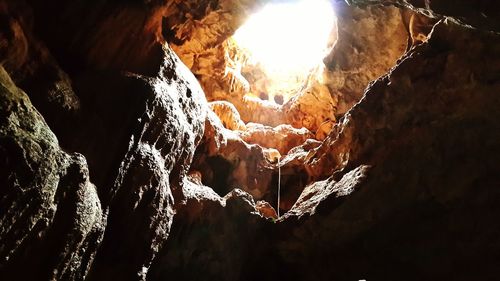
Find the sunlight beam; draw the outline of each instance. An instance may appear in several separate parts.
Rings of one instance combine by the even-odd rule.
[[[239,46],[247,50],[251,55],[249,63],[254,64],[260,64],[268,75],[278,75],[283,76],[292,75],[309,70],[318,65],[326,55],[326,46],[336,20],[333,8],[328,0],[302,0],[285,3],[272,3],[267,5],[261,10],[249,18],[244,25],[237,30],[233,37]]]

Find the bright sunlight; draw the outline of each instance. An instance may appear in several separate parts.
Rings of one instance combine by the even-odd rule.
[[[249,63],[254,64],[260,64],[265,72],[269,75],[283,76],[306,72],[319,65],[326,54],[328,41],[336,20],[333,8],[328,0],[296,0],[294,1],[267,4],[262,10],[250,17],[244,25],[238,29],[233,37],[239,46],[247,50],[251,55]]]

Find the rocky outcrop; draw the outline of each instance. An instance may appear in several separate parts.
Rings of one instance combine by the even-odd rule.
[[[162,43],[155,32],[161,29],[161,17],[156,3],[143,4],[142,8],[133,4],[119,5],[109,2],[93,9],[72,9],[86,3],[76,1],[61,3],[53,1],[42,7],[33,2],[34,18],[38,22],[45,19],[44,24],[37,25],[38,34],[56,55],[48,57],[50,64],[61,58],[71,77],[73,88],[80,102],[75,117],[71,119],[72,129],[66,128],[61,134],[65,149],[82,152],[88,159],[93,181],[97,183],[97,190],[102,209],[109,214],[107,224],[101,224],[99,235],[93,234],[93,240],[88,240],[92,247],[87,253],[80,238],[69,239],[67,243],[82,244],[82,249],[67,247],[73,258],[54,260],[57,254],[51,251],[33,258],[33,262],[48,257],[55,262],[71,262],[76,273],[64,273],[64,279],[82,280],[91,267],[87,280],[99,280],[119,277],[129,280],[143,279],[152,260],[166,240],[172,221],[175,197],[181,200],[183,196],[180,188],[198,141],[202,138],[206,107],[206,101],[197,81],[167,46],[162,50]],[[82,22],[69,21],[64,25],[59,24],[63,20],[76,17],[84,20],[93,20],[100,32],[94,33],[94,27],[88,30]],[[5,271],[13,274],[23,262],[32,262],[25,255],[16,260],[19,264],[5,264]],[[31,30],[29,24],[19,24],[22,36]],[[26,11],[9,1],[6,6],[13,11]],[[36,40],[28,38],[26,47],[36,49]],[[18,275],[20,279],[46,278],[33,270],[34,278]],[[69,160],[58,158],[52,164],[64,166]],[[53,16],[50,9],[58,5],[62,12]],[[43,248],[58,244],[51,240],[40,244]],[[93,258],[105,230],[105,234],[94,263]],[[128,46],[110,57],[108,51],[113,52],[124,45]],[[33,205],[36,199],[24,198],[25,202]],[[52,271],[48,266],[40,265],[42,271]],[[13,44],[5,50],[16,50],[17,45]],[[110,34],[121,34],[125,37],[109,37]],[[43,146],[38,153],[49,153]],[[129,26],[120,21],[129,18]],[[55,114],[61,119],[60,110],[55,110]],[[30,176],[27,171],[25,175],[12,178],[21,178]],[[57,29],[59,37],[51,36]],[[21,63],[12,65],[25,69]],[[48,95],[43,87],[41,95]],[[88,180],[88,174],[82,173],[84,178]],[[93,203],[90,199],[85,199],[87,204]],[[53,278],[61,279],[62,273]],[[14,167],[6,166],[6,172]],[[158,26],[153,24],[159,18]],[[149,18],[145,23],[141,18]],[[81,258],[82,265],[77,264]]]
[[[498,9],[498,3],[494,0],[484,0],[476,2],[472,6],[469,1],[463,0],[456,1],[450,0],[442,0],[438,1],[426,0],[347,0],[348,3],[362,6],[378,4],[389,5],[395,5],[404,7],[408,7],[420,13],[422,13],[432,17],[447,16],[460,23],[470,25],[479,29],[498,32],[500,29],[500,13]]]
[[[33,33],[33,20],[31,8],[23,2],[5,1],[0,4],[0,20],[2,24],[0,31],[0,61],[15,83],[28,94],[32,103],[43,115],[46,121],[56,133],[61,134],[70,127],[71,121],[75,116],[80,108],[80,100],[73,90],[71,80],[68,74],[61,68],[44,43],[37,39]]]
[[[191,162],[195,149],[203,134],[206,105],[205,97],[194,77],[173,53],[170,49],[166,49],[164,64],[158,77],[150,80],[153,98],[147,102],[146,109],[130,140],[129,149],[122,162],[112,189],[109,221],[102,247],[97,257],[91,279],[98,280],[120,277],[124,279],[136,279],[144,280],[154,257],[166,242],[174,214],[174,191],[178,200],[182,200],[184,196],[182,190],[183,181]]]
[[[311,278],[347,280],[366,278],[418,280],[425,279],[442,279],[467,280],[476,276],[483,280],[492,280],[499,263],[495,256],[499,244],[487,238],[495,236],[500,229],[500,224],[489,220],[487,214],[496,214],[499,210],[494,204],[499,195],[495,187],[498,183],[498,167],[495,160],[500,148],[497,119],[500,100],[496,94],[499,89],[498,64],[498,36],[444,21],[437,25],[428,43],[414,49],[386,76],[373,83],[368,89],[364,98],[348,114],[342,123],[319,150],[335,157],[334,162],[320,163],[323,156],[312,156],[318,166],[328,167],[325,176],[335,171],[332,178],[308,186],[288,216],[299,216],[305,213],[316,213],[295,222],[289,218],[283,222],[293,229],[289,240],[280,242],[278,248],[287,268],[301,268],[295,273],[305,281]],[[474,64],[478,60],[483,62],[479,65]],[[463,42],[476,42],[471,45]]]
[[[244,131],[247,129],[245,123],[242,121],[238,111],[234,106],[234,105],[226,101],[216,101],[214,102],[210,102],[209,105],[210,109],[214,112],[221,121],[223,126],[229,130],[238,131]]]
[[[497,280],[500,224],[494,219],[500,214],[498,185],[499,125],[500,38],[494,31],[493,9],[484,12],[487,22],[475,18],[492,5],[487,0],[472,4],[464,17],[455,13],[458,8],[445,1],[354,1],[358,3],[413,3],[409,8],[435,16],[453,16],[436,24],[429,38],[405,28],[404,16],[395,7],[349,6],[338,0],[339,40],[327,63],[326,74],[310,84],[293,102],[297,107],[280,106],[255,98],[241,101],[252,110],[239,110],[244,121],[248,115],[281,123],[287,108],[297,117],[284,126],[243,125],[235,113],[217,115],[209,109],[198,79],[211,99],[208,83],[233,100],[237,95],[228,80],[209,80],[220,74],[224,40],[243,20],[233,15],[259,5],[261,1],[96,1],[1,1],[0,50],[1,59],[14,82],[2,71],[0,78],[0,279],[25,280],[168,280]],[[51,96],[52,86],[63,80],[68,89]],[[182,64],[165,40],[179,53],[191,70]],[[47,64],[53,77],[38,76]],[[55,99],[51,111],[42,108]],[[315,98],[323,102],[320,107],[313,107]],[[15,86],[15,82],[28,92],[29,97]],[[415,44],[405,53],[407,41]],[[66,101],[75,101],[74,107],[66,107]],[[476,27],[471,28],[456,22],[466,22]],[[323,112],[339,112],[329,117]],[[245,129],[237,132],[226,127]]]
[[[418,97],[392,94],[386,90],[381,94],[398,100],[380,102],[381,98],[366,94],[361,103],[371,103],[371,107],[364,109],[358,106],[354,107],[338,127],[334,131],[318,150],[318,156],[313,157],[310,167],[329,167],[323,172],[313,173],[327,175],[337,169],[347,166],[351,160],[379,154],[371,148],[367,149],[367,144],[375,144],[380,140],[388,141],[385,136],[405,136],[409,133],[402,133],[405,124],[422,124],[426,130],[431,130],[432,120],[428,115],[444,116],[447,112],[455,116],[466,115],[474,115],[472,105],[479,100],[490,103],[490,96],[472,98],[462,92],[466,89],[479,95],[490,95],[494,99],[495,78],[476,78],[470,79],[470,77],[491,77],[488,64],[483,64],[481,69],[472,69],[459,74],[455,69],[468,69],[465,65],[472,65],[474,61],[483,56],[494,60],[495,44],[485,43],[479,44],[474,47],[461,44],[468,39],[462,38],[474,32],[466,29],[453,35],[447,34],[449,28],[459,28],[454,24],[440,24],[440,29],[435,30],[430,39],[429,43],[417,48],[406,55],[402,62],[388,75],[376,81],[370,88],[371,92],[380,87],[385,83],[394,84],[395,75],[401,73],[401,83],[406,83],[407,87],[415,87],[413,80],[422,81],[418,91]],[[402,103],[405,98],[411,99],[406,108],[384,105]],[[422,59],[418,64],[422,67],[410,70],[411,60]],[[385,113],[378,118],[374,118],[369,112],[378,110]],[[389,88],[398,93],[402,93],[402,85]],[[356,124],[370,125],[371,130],[362,129]],[[410,115],[401,115],[404,109],[407,112],[417,112],[420,114]],[[443,100],[441,108],[434,100]],[[429,53],[427,61],[421,57]],[[429,83],[430,78],[435,79],[435,83]],[[482,38],[473,38],[480,43]],[[427,133],[434,136],[437,131]],[[324,160],[330,163],[318,164]],[[492,36],[489,40],[495,40],[496,36]],[[481,84],[485,84],[487,88],[483,89]],[[384,150],[382,146],[376,150]],[[482,89],[476,91],[476,87]],[[390,110],[391,114],[385,111]]]
[[[59,146],[56,137],[50,130],[41,115],[34,109],[25,93],[15,86],[3,68],[0,68],[0,191],[0,258],[0,275],[6,279],[32,280],[36,279],[53,280],[69,279],[80,280],[85,277],[92,263],[106,226],[106,217],[102,210],[95,186],[89,180],[89,171],[84,157],[78,153],[66,154]]]
[[[192,170],[200,173],[200,179],[203,184],[212,188],[221,196],[236,188],[242,189],[250,194],[257,200],[264,200],[276,202],[279,171],[281,165],[288,165],[281,171],[282,183],[286,188],[290,196],[285,196],[282,201],[283,209],[289,209],[293,204],[308,181],[308,175],[302,167],[307,158],[303,155],[319,146],[320,142],[312,140],[314,136],[306,129],[296,129],[288,125],[283,125],[273,128],[258,124],[248,123],[246,131],[232,131],[225,128],[219,119],[213,112],[209,112],[205,125],[205,134],[202,141],[195,154]]]
[[[239,134],[242,139],[248,143],[257,144],[265,148],[276,149],[281,155],[285,155],[292,149],[303,144],[306,140],[314,138],[314,135],[312,134],[305,128],[297,129],[289,125],[280,125],[273,128],[259,124],[249,123],[247,126],[247,130]]]
[[[226,74],[226,67],[230,62],[227,38],[232,35],[250,14],[253,10],[266,1],[247,0],[229,1],[204,1],[190,1],[173,1],[168,7],[165,22],[165,39],[188,67],[198,78],[206,94],[209,101],[220,100],[231,92],[230,78]]]
[[[193,161],[192,169],[201,173],[201,179],[204,184],[214,189],[218,194],[223,195],[235,188],[244,190],[256,198],[261,199],[269,192],[269,188],[274,181],[273,176],[276,167],[274,163],[275,153],[280,154],[274,149],[270,150],[258,145],[246,143],[238,134],[225,128],[217,117],[213,112],[209,112],[205,125],[205,134],[202,141],[195,154],[195,158]]]
[[[393,7],[370,7],[362,9],[348,5],[341,1],[334,4],[338,20],[338,39],[331,52],[325,59],[326,68],[317,69],[303,81],[303,85],[294,93],[295,97],[289,100],[283,105],[254,97],[260,93],[249,93],[256,83],[264,83],[265,79],[256,70],[250,71],[244,67],[244,58],[246,54],[237,47],[231,39],[226,40],[237,28],[234,24],[235,15],[219,7],[204,18],[197,20],[192,24],[188,21],[177,26],[179,30],[190,29],[192,34],[189,40],[179,41],[179,36],[170,38],[173,48],[187,65],[197,76],[209,100],[225,100],[234,104],[244,122],[254,122],[275,127],[283,123],[290,124],[298,129],[304,127],[314,132],[318,131],[323,123],[330,120],[335,122],[337,117],[342,115],[360,99],[367,84],[386,73],[402,55],[407,47],[408,37],[408,23],[405,23],[400,10]],[[217,21],[211,18],[219,16]],[[253,83],[248,87],[248,80]]]
[[[239,189],[234,189],[223,197],[216,194],[208,187],[202,185],[198,182],[189,180],[185,187],[186,199],[178,209],[167,246],[155,261],[148,275],[148,280],[162,280],[173,276],[182,280],[193,280],[197,279],[210,280],[238,280],[244,278],[243,271],[249,264],[248,259],[253,247],[259,246],[259,231],[262,227],[273,224],[270,220],[266,220],[261,217],[258,207],[251,195]]]
[[[495,254],[498,250],[497,236],[500,226],[491,216],[500,212],[496,203],[500,195],[495,188],[498,184],[498,166],[495,159],[500,152],[498,117],[499,98],[495,95],[498,88],[498,36],[445,21],[438,24],[428,42],[414,49],[387,75],[370,85],[365,96],[347,115],[345,119],[318,150],[344,156],[341,161],[317,164],[328,169],[321,174],[328,177],[305,188],[296,204],[275,224],[245,218],[231,219],[209,216],[213,221],[202,215],[184,229],[172,245],[182,244],[176,258],[169,258],[167,253],[153,268],[151,280],[173,275],[188,278],[203,275],[207,279],[244,280],[289,278],[295,280],[349,280],[372,279],[377,280],[468,279],[494,280],[499,263]],[[215,261],[223,261],[230,255],[232,267],[220,267]],[[489,58],[475,67],[464,67],[481,58]],[[237,246],[229,249],[215,237]],[[246,222],[244,229],[234,228],[234,223]],[[195,264],[196,271],[189,270],[188,259]],[[322,159],[320,154],[310,159]],[[475,42],[472,46],[462,42]]]
[[[324,61],[327,69],[323,75],[326,84],[332,96],[338,101],[334,114],[339,117],[346,113],[350,108],[360,100],[368,83],[387,73],[387,71],[396,65],[396,61],[404,54],[409,36],[407,23],[403,22],[402,11],[394,7],[388,7],[370,6],[362,8],[355,6],[349,6],[343,1],[335,4],[335,9],[338,19],[338,39],[333,49]]]

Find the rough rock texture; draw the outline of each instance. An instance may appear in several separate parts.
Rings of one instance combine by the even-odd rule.
[[[257,84],[265,82],[260,74],[244,68],[246,53],[240,50],[231,39],[225,40],[238,27],[233,25],[235,16],[220,7],[192,25],[189,21],[179,25],[179,29],[191,29],[191,39],[179,42],[179,34],[168,41],[174,45],[174,49],[198,78],[209,100],[225,100],[234,104],[244,122],[255,122],[273,127],[285,123],[298,128],[304,127],[314,132],[321,131],[320,126],[327,121],[335,121],[337,116],[341,116],[361,98],[364,89],[369,82],[385,74],[403,54],[407,46],[409,34],[400,10],[393,7],[369,7],[364,9],[348,6],[345,2],[339,1],[334,4],[338,20],[338,39],[330,54],[325,59],[326,68],[315,69],[296,92],[294,98],[285,100],[285,104],[281,105],[258,98],[259,93],[252,93]],[[212,19],[215,15],[219,17],[217,21]]]
[[[16,87],[4,69],[0,67],[0,233],[0,275],[3,279],[34,280],[81,280],[86,276],[104,232],[106,221],[95,187],[89,180],[89,171],[84,157],[76,153],[71,155],[62,151],[55,136],[50,130],[41,115],[34,109],[25,93]]]
[[[27,90],[39,91],[41,99],[35,103],[35,92],[28,94],[42,114],[36,112],[25,94],[2,73],[0,103],[0,280],[168,280],[498,280],[500,242],[498,157],[500,153],[499,98],[500,39],[494,14],[500,9],[490,1],[470,2],[465,13],[457,15],[462,2],[410,1],[423,12],[455,17],[438,23],[428,41],[413,48],[397,62],[396,53],[410,38],[402,33],[395,8],[366,6],[350,7],[337,0],[345,25],[339,24],[339,36],[348,36],[347,29],[358,30],[347,42],[340,39],[333,63],[343,67],[351,59],[360,59],[361,64],[352,63],[354,69],[366,67],[372,79],[361,75],[352,93],[361,99],[332,129],[333,118],[320,124],[324,141],[307,140],[300,146],[278,150],[247,143],[235,132],[229,131],[208,107],[197,80],[165,44],[164,39],[176,48],[187,42],[202,55],[219,52],[218,47],[242,20],[231,16],[261,3],[258,1],[148,1],[18,0],[1,2],[0,54],[8,73],[22,86],[24,81],[37,81]],[[72,91],[60,91],[63,101],[78,100],[67,126],[57,120],[68,115],[63,103],[52,103],[55,112],[48,112],[52,86],[65,76]],[[15,70],[25,71],[46,64],[57,70],[55,78],[37,78],[37,70],[18,77]],[[192,69],[210,69],[212,61],[194,57]],[[279,219],[273,211],[277,206],[278,169],[281,173],[281,198]],[[44,121],[45,115],[59,138],[65,153]],[[376,55],[387,47],[391,60]],[[204,34],[211,39],[200,45],[196,38]],[[383,74],[364,91],[362,84]],[[353,45],[361,51],[363,42],[369,46],[357,57]],[[350,76],[349,72],[335,69],[339,75]],[[456,21],[472,24],[475,28],[467,28]],[[325,87],[310,86],[326,94]],[[374,61],[386,61],[383,68]],[[387,40],[396,33],[398,40]]]
[[[197,221],[187,228],[176,242],[183,245],[177,259],[162,258],[160,263],[154,266],[152,279],[169,276],[181,276],[187,279],[202,275],[208,279],[237,280],[276,280],[282,278],[297,280],[428,280],[440,279],[463,280],[495,280],[500,261],[498,257],[500,224],[494,219],[498,213],[498,167],[496,159],[500,152],[498,117],[499,99],[497,95],[499,84],[499,36],[463,27],[446,21],[437,25],[429,42],[414,49],[387,75],[370,86],[365,96],[318,151],[333,151],[345,156],[341,161],[327,166],[324,175],[331,174],[335,168],[344,168],[332,176],[308,186],[292,209],[274,225],[259,221],[245,225],[244,229],[232,229],[234,222],[241,223],[242,217],[235,220],[210,216],[214,221]],[[244,259],[244,266],[221,267],[214,261],[225,260],[224,252],[232,257],[232,266]],[[194,262],[194,273],[186,263],[175,263],[181,257]],[[212,243],[208,241],[223,241],[239,247],[228,250],[225,243]],[[218,226],[209,232],[210,226]]]
[[[37,39],[33,33],[33,19],[31,9],[22,2],[16,3],[11,1],[0,3],[0,20],[2,24],[0,31],[0,61],[17,85],[26,91],[32,102],[43,115],[47,122],[56,133],[61,133],[70,126],[70,120],[74,117],[80,106],[80,102],[72,88],[72,82],[68,74],[63,71],[44,43]]]
[[[112,189],[112,201],[110,207],[109,222],[104,240],[91,276],[94,281],[119,277],[123,279],[145,279],[150,265],[157,252],[161,249],[167,239],[174,214],[173,208],[174,200],[172,190],[178,194],[177,199],[183,199],[181,188],[183,181],[191,162],[195,149],[203,134],[206,106],[206,100],[196,80],[170,49],[166,49],[164,65],[161,70],[158,77],[149,81],[154,92],[152,99],[147,102],[146,109],[130,140],[129,149],[122,162]]]
[[[343,2],[335,4],[335,9],[338,19],[338,39],[330,54],[325,59],[326,71],[323,75],[326,85],[337,101],[335,115],[342,116],[356,103],[360,100],[367,85],[371,81],[383,75],[396,64],[397,60],[402,56],[407,46],[407,40],[408,36],[407,27],[402,19],[401,11],[394,7],[384,7],[372,6],[361,8],[354,6],[348,6]]]
[[[224,127],[230,130],[237,131],[243,131],[247,129],[245,123],[242,121],[238,111],[234,106],[234,105],[226,101],[216,101],[214,102],[210,102],[209,105],[210,109],[218,116],[222,123]]]
[[[239,188],[249,193],[257,199],[262,199],[269,191],[269,186],[275,186],[273,175],[276,168],[275,163],[275,153],[280,154],[275,150],[270,150],[255,144],[248,144],[236,133],[225,128],[217,117],[213,112],[209,112],[205,125],[205,134],[201,144],[197,149],[193,162],[192,169],[201,172],[201,179],[204,184],[211,187],[219,194],[223,195],[235,188]]]
[[[497,191],[499,170],[495,160],[500,152],[498,117],[499,99],[499,37],[444,21],[437,26],[428,43],[418,47],[408,54],[391,73],[372,84],[359,104],[351,110],[344,121],[319,150],[336,156],[334,162],[323,163],[325,176],[341,168],[331,179],[309,186],[289,215],[299,215],[308,212],[314,212],[315,203],[333,190],[337,195],[347,189],[358,190],[341,200],[331,196],[320,204],[314,216],[298,221],[293,236],[278,247],[288,267],[297,268],[305,281],[313,278],[347,280],[367,278],[396,280],[448,279],[463,280],[474,278],[493,280],[500,262],[497,255],[499,245],[496,237],[500,230],[500,224],[492,221],[490,215],[497,214],[499,210],[495,203],[500,195]],[[372,165],[365,173],[360,174],[362,165]],[[344,182],[338,192],[333,181]],[[324,266],[325,257],[331,266]],[[304,265],[301,260],[313,261]]]
[[[438,1],[432,0],[347,0],[348,3],[365,6],[366,5],[380,4],[387,5],[396,5],[410,8],[418,12],[435,17],[441,15],[452,17],[452,19],[461,23],[467,24],[480,29],[498,32],[500,29],[500,12],[498,8],[498,2],[494,0],[485,0],[475,1],[473,4],[466,0],[442,0]]]
[[[245,277],[240,273],[248,265],[247,258],[251,252],[251,248],[258,244],[258,230],[255,226],[264,223],[251,196],[243,191],[236,189],[222,197],[205,190],[201,189],[199,185],[191,184],[193,189],[198,190],[196,194],[190,193],[185,206],[179,208],[166,249],[154,263],[148,276],[148,280],[164,280],[173,276],[181,280],[239,280]]]
[[[392,136],[401,137],[416,133],[412,127],[406,132],[408,124],[416,124],[428,131],[428,135],[437,136],[440,129],[433,130],[433,121],[438,117],[428,117],[428,115],[447,116],[449,121],[453,117],[460,121],[469,116],[474,116],[476,109],[486,113],[495,99],[496,75],[495,36],[485,39],[485,43],[479,43],[483,38],[466,38],[472,32],[464,28],[464,36],[454,29],[447,31],[445,27],[458,29],[456,25],[442,24],[440,29],[434,32],[430,43],[411,51],[391,74],[376,81],[365,94],[363,104],[371,103],[371,107],[355,107],[322,145],[318,150],[318,155],[310,163],[310,168],[323,167],[313,173],[317,175],[329,175],[335,170],[346,166],[368,156],[375,157],[378,153],[368,145],[376,144],[381,141],[387,142],[387,138]],[[378,96],[368,95],[370,90],[382,88],[385,83],[390,85],[389,90],[385,90]],[[418,97],[403,95],[416,88],[418,81]],[[369,114],[373,111],[379,111],[385,113],[375,118]],[[483,63],[476,68],[469,67],[479,60]],[[476,104],[482,101],[490,106],[484,108]],[[403,108],[402,104],[405,98],[412,99]],[[468,40],[478,43],[472,44],[463,44]],[[420,67],[412,65],[413,60],[422,60],[414,64]],[[385,95],[395,100],[384,100]],[[463,92],[476,94],[474,96],[463,94]],[[399,107],[389,106],[392,104],[401,104]],[[403,114],[410,111],[415,114]],[[458,33],[449,35],[445,32]],[[328,164],[320,163],[327,160]],[[360,125],[366,128],[361,130]],[[376,150],[385,149],[381,147]]]
[[[324,68],[320,68],[309,78],[301,91],[299,92],[286,103],[283,105],[281,110],[284,116],[282,122],[286,124],[289,124],[296,128],[305,128],[320,135],[322,131],[322,125],[326,122],[336,122],[336,117],[335,117],[338,100],[336,96],[332,95],[327,85],[325,80],[321,81],[316,77],[319,75],[324,76],[326,70]],[[330,133],[327,130],[325,134]]]
[[[237,26],[233,26],[235,15],[218,6],[207,8],[206,18],[199,14],[196,19],[174,24],[174,32],[167,39],[186,64],[197,76],[209,100],[227,100],[234,104],[236,110],[215,110],[226,128],[240,130],[240,135],[245,144],[233,137],[229,145],[218,153],[200,156],[194,169],[203,172],[202,181],[222,194],[235,187],[241,188],[260,199],[274,200],[277,195],[275,190],[278,175],[277,166],[269,166],[268,161],[273,161],[310,138],[322,140],[329,134],[336,121],[336,115],[340,115],[360,99],[368,82],[386,73],[406,49],[409,35],[400,11],[390,7],[372,7],[364,10],[341,3],[337,3],[336,8],[339,19],[339,32],[342,36],[337,43],[330,56],[325,59],[327,69],[319,69],[304,82],[304,86],[296,96],[283,105],[254,97],[249,94],[250,88],[241,72],[245,73],[240,64],[244,61],[244,57],[231,40],[222,40],[235,30]],[[307,159],[298,155],[290,161],[294,164],[283,170],[283,180],[287,187],[282,204],[287,210],[292,206],[304,186],[311,181],[308,173],[303,171],[303,162]],[[266,148],[278,150],[279,154],[269,150],[250,149],[247,144],[258,144]],[[238,117],[245,122],[257,122],[271,127],[261,126],[246,128]],[[278,126],[284,123],[289,124],[299,130]],[[197,154],[203,154],[207,151],[201,148]],[[302,131],[303,126],[313,133]],[[205,138],[212,138],[215,134],[208,134]],[[181,5],[178,9],[187,8]],[[249,81],[256,80],[250,77]]]
[[[68,72],[72,81],[73,89],[81,103],[72,122],[72,127],[61,132],[62,142],[66,149],[81,152],[87,157],[93,180],[96,184],[102,207],[109,215],[103,242],[98,251],[95,262],[91,263],[99,241],[95,241],[88,253],[83,250],[72,252],[76,273],[66,278],[80,280],[90,267],[89,281],[116,278],[138,280],[145,278],[149,264],[166,240],[172,220],[174,200],[172,194],[176,189],[180,199],[183,195],[179,190],[197,143],[202,137],[206,102],[197,81],[167,46],[163,48],[163,42],[158,36],[161,31],[161,12],[164,7],[154,3],[115,3],[111,1],[91,4],[85,1],[53,1],[41,3],[32,2],[33,12],[29,19],[36,22],[37,37],[42,39],[53,53],[48,59],[52,64],[57,58]],[[1,4],[13,11],[25,11],[26,4],[8,1]],[[22,33],[28,34],[33,26],[21,24]],[[35,48],[37,43],[28,38],[28,49]],[[11,272],[19,268],[8,264],[5,270]],[[54,110],[55,117],[62,118],[61,110]],[[46,255],[52,259],[57,256],[48,250]],[[32,261],[25,257],[19,259],[19,263]],[[7,45],[6,50],[17,50],[15,46]],[[40,88],[41,94],[50,95],[44,88]],[[44,248],[53,245],[49,242],[41,244]],[[69,241],[76,244],[81,240],[74,238]],[[45,271],[51,271],[50,267],[39,266]],[[46,256],[34,256],[33,260],[42,259]],[[83,270],[77,267],[81,258]],[[23,69],[22,64],[14,65]],[[42,153],[49,152],[41,148]]]
[[[286,155],[289,151],[295,147],[302,145],[305,141],[314,137],[306,128],[296,129],[289,125],[280,125],[274,128],[258,124],[249,123],[247,126],[247,130],[239,134],[242,139],[248,143],[258,144],[265,148],[274,148],[282,155]]]
[[[214,113],[210,112],[205,124],[205,134],[202,141],[195,154],[192,170],[200,173],[200,179],[203,184],[212,188],[222,196],[234,188],[241,189],[251,194],[257,200],[264,199],[275,203],[277,199],[277,193],[279,166],[287,164],[289,165],[281,171],[282,183],[287,188],[281,203],[283,209],[288,209],[292,206],[304,187],[309,182],[307,173],[302,166],[308,158],[303,156],[321,143],[311,139],[315,136],[305,129],[296,129],[288,125],[283,125],[273,128],[258,124],[248,123],[246,131],[233,131],[226,129]]]
[[[226,75],[226,65],[232,64],[229,54],[227,38],[232,35],[250,13],[265,1],[256,0],[218,1],[190,1],[179,3],[172,3],[168,8],[166,28],[167,33],[165,38],[171,45],[173,49],[198,78],[209,100],[218,100],[222,97],[226,97],[231,91],[231,77]]]

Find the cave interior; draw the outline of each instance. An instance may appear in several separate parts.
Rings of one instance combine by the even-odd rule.
[[[470,1],[460,0],[113,0],[0,0],[0,280],[368,280],[498,280],[500,273],[500,93],[500,4],[493,0]]]

